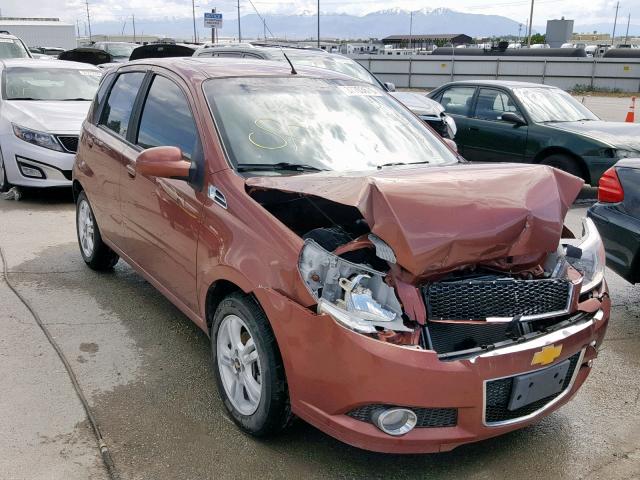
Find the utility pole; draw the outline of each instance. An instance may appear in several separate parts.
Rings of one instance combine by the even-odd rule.
[[[89,38],[90,43],[92,40],[91,25],[90,20],[89,5],[88,0],[85,0],[86,9],[87,19],[88,28]]]
[[[630,22],[630,12],[628,15],[627,29],[626,27],[625,41],[624,45],[626,46],[628,41],[629,28]]]
[[[136,15],[132,14],[132,19],[133,33],[133,37],[134,43],[138,43],[136,41],[136,35],[135,20],[135,16]]]
[[[528,32],[528,44],[527,42],[529,49],[531,46],[532,26],[532,22],[534,6],[534,0],[531,0],[531,5],[529,21]]]
[[[76,18],[77,33],[77,37],[80,37],[79,22],[78,18],[77,20]]]
[[[409,39],[409,49],[411,49],[413,44],[412,37],[412,31],[413,15],[413,11],[411,11],[410,14],[410,20]]]
[[[266,43],[267,36],[266,38],[266,20],[263,16],[263,37]]]
[[[238,25],[238,40],[240,44],[242,42],[241,29],[240,9],[240,0],[237,0],[237,5]]]
[[[216,27],[211,27],[211,43],[216,43]],[[211,8],[211,13],[216,13],[216,9],[215,8]]]
[[[616,5],[616,11],[614,20],[613,33],[612,32],[611,46],[614,47],[615,37],[616,26],[617,22],[617,18],[619,7],[619,0]]]
[[[192,0],[192,8],[193,28],[193,33],[194,43],[197,43],[196,21],[195,18],[195,0]]]
[[[517,42],[519,45],[521,36],[521,31],[523,26],[522,23],[519,23],[518,34]]]
[[[320,0],[318,0],[317,3],[317,47],[320,48]]]

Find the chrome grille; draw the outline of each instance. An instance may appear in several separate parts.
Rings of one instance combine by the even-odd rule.
[[[78,143],[79,137],[70,135],[68,136],[59,135],[57,138],[63,147],[67,152],[73,153],[77,153]]]
[[[506,318],[521,316],[523,320],[567,313],[569,309],[572,289],[569,280],[560,279],[520,280],[508,278],[493,280],[465,280],[436,282],[426,285],[423,290],[430,320],[482,320],[493,317]]]

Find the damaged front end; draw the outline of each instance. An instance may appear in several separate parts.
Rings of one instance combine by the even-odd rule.
[[[580,187],[580,180],[547,168],[520,166],[496,176],[497,167],[468,167],[452,180],[450,171],[435,171],[417,178],[409,171],[363,177],[356,175],[338,180],[331,176],[310,184],[306,175],[290,179],[249,179],[249,195],[305,240],[297,268],[320,313],[329,315],[344,327],[378,340],[410,348],[435,351],[441,359],[461,358],[532,339],[586,319],[581,303],[590,298],[607,294],[603,281],[605,260],[602,241],[592,221],[585,218],[581,239],[561,238],[564,216]],[[505,182],[526,174],[525,190],[505,186]],[[501,192],[490,196],[493,181],[502,175]],[[412,191],[404,191],[402,187],[417,187]]]

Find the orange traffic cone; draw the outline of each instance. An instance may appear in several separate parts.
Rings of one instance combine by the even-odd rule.
[[[636,98],[634,95],[631,100],[631,104],[629,108],[629,111],[626,116],[625,122],[630,123],[634,123],[635,121],[635,113],[634,115],[635,108]]]

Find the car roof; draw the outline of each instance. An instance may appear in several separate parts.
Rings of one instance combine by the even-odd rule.
[[[541,84],[529,82],[512,81],[502,80],[464,80],[460,81],[456,81],[447,83],[446,86],[454,85],[487,86],[502,87],[507,89],[522,88],[542,88],[557,89],[557,87]]]
[[[311,55],[327,55],[328,53],[323,50],[315,48],[308,48],[287,46],[275,44],[261,44],[241,43],[239,44],[223,44],[217,45],[209,44],[202,46],[197,49],[197,54],[204,51],[225,52],[223,51],[250,53],[257,54],[262,54],[266,56],[274,56],[278,57],[281,51],[295,55],[296,54],[303,53]]]
[[[169,58],[151,58],[132,61],[121,65],[118,70],[133,65],[149,65],[162,67],[172,70],[186,78],[190,79],[197,76],[209,78],[240,77],[276,77],[291,76],[291,69],[287,62],[255,59],[242,59],[219,57],[171,57]],[[306,66],[297,68],[298,76],[310,78],[341,79],[358,80],[344,74],[326,69]]]
[[[12,59],[4,59],[0,60],[0,68],[21,67],[32,67],[44,69],[61,69],[59,68],[84,70],[91,69],[98,69],[92,65],[77,62],[53,59],[49,60],[26,58],[14,58]]]
[[[5,39],[11,39],[15,40],[19,38],[11,34],[0,33],[0,38]]]

